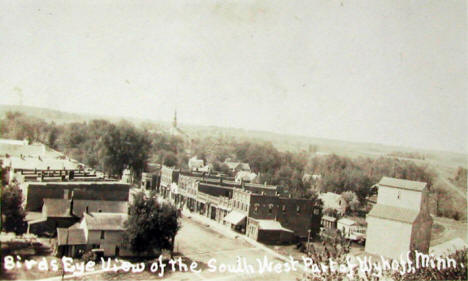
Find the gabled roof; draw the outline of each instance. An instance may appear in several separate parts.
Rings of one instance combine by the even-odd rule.
[[[87,214],[89,213],[84,213],[83,219],[89,230],[125,230],[124,224],[128,217],[128,214],[114,213],[94,213]]]
[[[70,204],[71,200],[65,199],[53,199],[45,198],[44,201],[43,210],[45,210],[45,216],[48,217],[71,217],[70,206]]]
[[[378,184],[378,186],[382,186],[396,188],[411,190],[417,191],[421,191],[426,187],[427,183],[423,182],[407,180],[394,178],[387,177],[383,177]]]
[[[368,213],[367,217],[373,217],[385,219],[402,222],[404,223],[408,223],[412,224],[416,219],[419,213],[415,210],[403,208],[396,207],[387,205],[378,204],[373,206],[372,210]]]

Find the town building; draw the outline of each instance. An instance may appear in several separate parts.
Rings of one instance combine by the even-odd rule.
[[[27,232],[43,236],[55,236],[56,230],[58,228],[65,228],[69,227],[80,220],[85,215],[83,214],[92,212],[119,213],[128,213],[128,202],[124,201],[87,200],[81,200],[72,198],[70,199],[56,199],[46,198],[42,207],[42,212],[40,213],[29,212],[26,220],[28,224],[28,228]]]
[[[147,172],[142,173],[141,180],[141,189],[146,190],[154,190],[158,191],[160,184],[160,171],[159,171],[151,173]]]
[[[178,191],[174,189],[174,184],[176,184],[177,185],[180,172],[180,170],[170,167],[163,165],[161,169],[160,190],[161,195],[165,198],[168,199],[166,198],[174,199],[175,194],[171,196],[171,189],[174,191]]]
[[[131,256],[134,254],[125,247],[123,236],[125,231],[125,222],[128,218],[128,214],[118,213],[90,212],[92,213],[85,213],[81,221],[68,228],[57,228],[57,253],[60,257],[64,255],[74,257],[78,257],[85,252],[92,249],[99,250],[106,256]]]
[[[161,193],[164,194],[164,186],[177,186],[177,190],[170,189],[171,196],[165,197],[179,208],[185,207],[192,211],[207,217],[234,230],[247,235],[252,238],[267,243],[274,241],[281,243],[287,241],[291,242],[298,238],[307,238],[309,228],[320,228],[320,219],[321,213],[320,206],[314,204],[312,200],[281,197],[282,191],[278,186],[233,181],[232,179],[228,180],[223,177],[207,174],[182,171],[177,174],[177,182],[175,182],[174,170],[163,166],[161,181]],[[249,233],[245,233],[247,229],[251,229]],[[249,218],[251,223],[249,228]]]
[[[68,171],[75,170],[80,170],[84,169],[84,165],[75,160],[69,158],[59,152],[49,148],[45,144],[37,143],[30,144],[26,141],[11,140],[5,139],[0,139],[0,159],[2,163],[2,168],[6,170],[7,181],[10,183],[14,180],[20,182],[23,180],[21,177],[22,172],[54,170]]]
[[[24,198],[24,207],[26,211],[41,212],[44,200],[45,199],[65,199],[86,200],[117,201],[122,201],[127,202],[129,199],[129,193],[130,185],[122,183],[109,181],[85,182],[66,181],[64,182],[26,182],[20,185]]]
[[[365,250],[369,253],[384,256],[389,258],[398,259],[401,255],[406,256],[408,251],[417,250],[424,253],[428,253],[431,236],[431,229],[433,221],[428,208],[428,192],[427,183],[393,178],[383,177],[377,185],[378,191],[377,204],[372,209],[366,218],[368,224]]]

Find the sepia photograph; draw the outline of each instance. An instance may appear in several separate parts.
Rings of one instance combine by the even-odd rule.
[[[463,0],[171,0],[66,0],[0,0],[0,165],[1,185],[0,280],[80,281],[93,280],[204,280],[236,281],[241,280],[344,281],[467,280],[468,254],[467,202],[468,134],[467,2]]]

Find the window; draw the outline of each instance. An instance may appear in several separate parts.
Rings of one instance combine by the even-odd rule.
[[[270,215],[271,213],[272,215],[273,209],[273,204],[269,204],[268,206],[269,210],[268,209]]]
[[[297,214],[299,214],[301,210],[300,206],[296,206],[298,207],[296,208]]]
[[[105,239],[104,231],[101,231],[101,237],[99,238],[104,239]]]
[[[260,204],[256,203],[254,205],[254,213],[257,213],[258,211],[259,205]]]

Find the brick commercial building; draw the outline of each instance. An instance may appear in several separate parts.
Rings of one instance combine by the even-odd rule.
[[[130,185],[117,182],[108,182],[104,181],[92,182],[76,182],[73,181],[69,182],[27,182],[22,184],[21,187],[25,199],[24,203],[26,211],[41,212],[44,199],[67,199],[90,200],[119,201],[123,201],[127,202],[129,199],[129,193]]]
[[[186,207],[191,210],[229,227],[254,239],[267,243],[282,243],[291,242],[298,238],[306,238],[310,229],[319,229],[320,225],[321,208],[312,200],[281,197],[282,191],[279,187],[270,185],[239,182],[209,175],[200,175],[188,172],[177,174],[178,181],[174,182],[173,170],[166,169],[166,179],[163,184],[163,175],[161,181],[161,194],[164,194],[163,185],[177,185],[177,191],[170,189],[171,196],[164,196],[178,207]]]
[[[431,229],[433,221],[428,209],[428,192],[426,183],[385,177],[383,177],[377,185],[378,191],[377,204],[372,209],[366,218],[368,225],[366,236],[367,238],[365,250],[369,253],[397,259],[402,255],[406,257],[407,252],[411,250],[428,253],[431,236]]]

